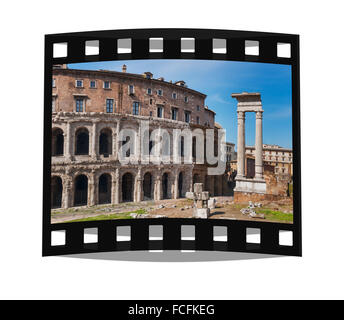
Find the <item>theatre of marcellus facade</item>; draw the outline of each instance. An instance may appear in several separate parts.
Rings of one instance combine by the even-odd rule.
[[[118,137],[121,129],[133,129],[140,138],[140,121],[149,120],[149,132],[161,128],[172,134],[173,129],[193,129],[198,128],[202,130],[213,128],[216,136],[215,113],[205,105],[206,95],[187,87],[184,81],[170,82],[161,78],[155,79],[150,72],[139,74],[129,74],[124,64],[121,72],[102,70],[82,70],[68,69],[66,65],[56,65],[53,70],[52,89],[52,133],[51,204],[53,208],[61,207],[66,208],[83,205],[94,205],[106,203],[116,204],[121,202],[150,200],[173,199],[184,197],[187,191],[191,191],[195,182],[203,182],[205,190],[209,191],[211,196],[231,194],[226,173],[219,175],[207,175],[208,164],[184,163],[143,163],[139,160],[135,163],[129,162],[124,164],[118,160],[118,152],[122,143]],[[135,146],[126,156],[132,158],[137,156],[138,150]],[[170,150],[174,147],[171,139]],[[148,146],[151,150],[151,141]],[[217,145],[216,140],[214,150]]]

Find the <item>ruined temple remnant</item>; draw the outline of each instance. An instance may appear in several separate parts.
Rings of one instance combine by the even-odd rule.
[[[231,96],[237,100],[238,131],[237,138],[237,171],[235,192],[240,192],[264,194],[266,193],[266,183],[263,176],[263,148],[262,125],[263,110],[262,107],[261,97],[260,93],[252,93],[245,92],[241,93],[233,93]],[[246,178],[245,161],[245,116],[246,112],[255,112],[256,118],[255,150],[255,173],[254,178]]]
[[[203,191],[203,183],[195,183],[194,186],[194,192],[187,192],[185,196],[189,199],[193,199],[194,201],[194,210],[193,217],[198,218],[208,218],[210,214],[210,210],[208,206],[209,195],[209,191]]]

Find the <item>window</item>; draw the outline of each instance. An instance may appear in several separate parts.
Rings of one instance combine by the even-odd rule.
[[[190,112],[186,111],[184,113],[185,118],[185,122],[189,123],[190,121]]]
[[[157,117],[162,118],[163,116],[163,106],[158,106],[157,109]]]
[[[104,89],[110,89],[110,82],[108,81],[104,81],[103,86]]]
[[[83,87],[83,80],[76,80],[76,87],[81,88]]]
[[[196,118],[196,123],[199,124],[200,124],[200,119],[198,115]]]
[[[77,98],[76,101],[76,112],[81,112],[85,111],[83,109],[83,105],[84,99],[80,98]]]
[[[52,97],[52,112],[55,112],[56,110],[55,111],[56,107],[56,97]]]
[[[139,102],[133,102],[133,115],[139,115]]]
[[[188,101],[188,97],[186,95],[184,98],[184,102],[187,103]]]
[[[172,97],[173,99],[177,99],[177,95],[174,91],[174,93],[172,93]]]
[[[90,83],[90,88],[96,88],[96,81],[95,80],[91,80]]]
[[[55,88],[56,86],[56,79],[52,79],[52,87]]]
[[[113,99],[106,99],[106,112],[109,113],[113,113],[113,109],[114,101]]]
[[[151,117],[153,116],[153,112],[151,110],[149,114],[150,114],[150,118]]]
[[[129,85],[128,88],[128,94],[130,95],[134,94],[134,86],[133,85]]]
[[[147,94],[150,95],[152,94],[152,89],[151,88],[147,88]]]
[[[177,108],[172,108],[172,120],[177,120],[178,110]]]
[[[149,102],[150,105],[154,104],[153,103],[153,99],[150,99]]]
[[[197,111],[200,111],[200,106],[198,104],[196,108],[197,108]]]
[[[162,96],[163,94],[163,93],[162,89],[158,89],[160,90],[157,90],[157,95]]]

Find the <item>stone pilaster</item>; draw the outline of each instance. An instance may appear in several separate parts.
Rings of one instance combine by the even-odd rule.
[[[179,181],[179,175],[177,169],[174,173],[174,180],[173,189],[173,193],[172,195],[173,199],[178,199],[180,195],[179,194],[179,187],[178,189]]]
[[[72,143],[72,139],[71,126],[70,122],[67,122],[66,130],[66,134],[64,135],[65,147],[65,156],[67,160],[71,160],[72,156],[71,157],[72,153],[71,148]]]
[[[142,176],[141,167],[140,169],[139,167],[138,172],[136,179],[136,201],[134,198],[134,201],[139,202],[141,202],[143,198],[142,178]]]
[[[66,209],[72,206],[71,200],[72,190],[72,181],[71,177],[67,176],[63,179],[63,183],[62,202],[62,207]]]
[[[115,155],[115,159],[118,160],[119,158],[120,141],[119,141],[120,125],[120,120],[117,120],[116,123],[117,123],[116,127],[115,142],[116,140],[115,145],[115,151],[114,149]]]
[[[96,190],[95,172],[93,171],[92,171],[89,176],[88,187],[88,205],[91,206],[95,205],[97,203]]]
[[[155,178],[154,189],[154,200],[161,200],[162,196],[162,190],[161,175],[158,174]]]
[[[91,156],[93,160],[96,160],[97,158],[97,153],[98,155],[97,148],[97,122],[93,122],[92,129],[92,135],[91,152]]]
[[[263,180],[263,152],[262,131],[262,111],[257,111],[256,114],[256,127],[255,148],[255,179]]]

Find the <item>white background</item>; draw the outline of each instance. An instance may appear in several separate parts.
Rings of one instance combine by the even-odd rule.
[[[344,106],[343,101],[344,75],[343,64],[343,14],[342,1],[199,1],[61,1],[7,1],[2,4],[0,21],[1,25],[1,67],[0,76],[1,129],[0,284],[0,298],[131,299],[225,299],[343,298],[344,280],[343,232],[344,226],[343,150]],[[211,28],[291,33],[301,34],[302,175],[303,225],[303,258],[289,257],[232,261],[171,263],[91,260],[60,257],[41,258],[42,173],[43,127],[43,102],[44,34],[78,31],[152,27]]]

